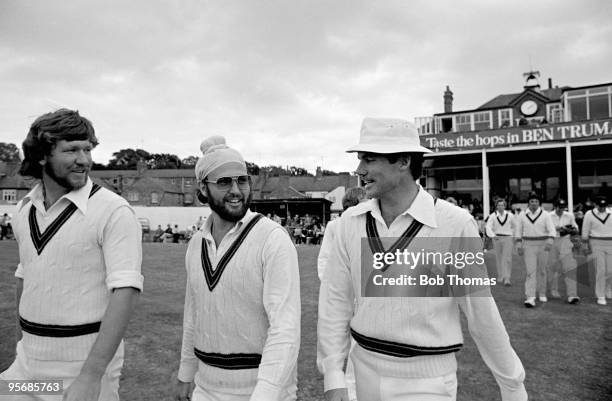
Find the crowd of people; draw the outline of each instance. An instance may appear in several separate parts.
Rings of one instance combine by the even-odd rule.
[[[527,273],[525,281],[525,307],[532,308],[536,306],[536,299],[541,303],[547,303],[549,296],[556,300],[562,297],[559,288],[559,279],[564,278],[567,304],[577,304],[581,301],[578,295],[577,276],[579,267],[577,261],[578,254],[582,254],[594,261],[595,271],[594,294],[599,305],[607,305],[607,300],[612,299],[612,223],[609,219],[608,199],[604,196],[598,196],[592,208],[585,211],[581,206],[572,213],[567,210],[569,204],[563,199],[557,199],[554,203],[554,210],[550,212],[542,210],[540,197],[534,192],[529,195],[527,208],[514,214],[507,210],[507,205],[505,199],[496,199],[495,204],[496,209],[485,221],[484,236],[489,240],[496,254],[497,278],[500,284],[511,286],[512,258],[514,250],[523,258]]]

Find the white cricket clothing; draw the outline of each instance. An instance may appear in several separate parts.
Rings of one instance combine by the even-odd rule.
[[[605,298],[607,292],[612,291],[612,220],[610,212],[600,213],[596,208],[587,212],[584,217],[582,229],[582,240],[589,240],[596,267],[596,276],[595,295],[599,298]]]
[[[435,201],[421,187],[411,206],[387,227],[381,215],[378,200],[371,200],[348,209],[340,219],[333,251],[321,285],[319,310],[317,364],[324,377],[324,390],[346,387],[343,366],[350,348],[349,327],[359,333],[373,338],[421,347],[445,347],[463,342],[460,322],[459,309],[466,315],[470,331],[485,362],[489,366],[499,385],[504,401],[527,400],[523,382],[525,374],[522,364],[510,344],[508,336],[492,297],[409,297],[383,298],[361,297],[361,244],[366,235],[366,214],[370,211],[381,237],[399,237],[415,219],[424,224],[416,237],[459,237],[480,238],[476,223],[469,213],[442,200]],[[454,353],[401,358],[370,352],[370,357],[378,375],[402,378],[429,378],[455,374],[457,365]],[[361,368],[357,366],[359,359],[353,358],[357,376]],[[357,397],[361,400],[359,378],[357,377]],[[363,351],[358,344],[354,351]],[[354,297],[358,302],[354,308]]]
[[[13,221],[15,235],[18,243],[20,261],[15,276],[23,279],[23,290],[19,307],[19,315],[27,321],[41,324],[73,326],[101,321],[109,303],[112,290],[123,287],[143,288],[141,238],[141,229],[133,210],[124,199],[106,189],[102,188],[89,198],[93,183],[89,178],[85,186],[64,195],[46,211],[41,183],[37,185],[19,202]],[[85,361],[97,337],[97,333],[73,337],[49,337],[34,335],[23,331],[23,351],[28,358],[51,361]],[[31,233],[29,219],[30,209],[34,206],[36,221],[40,232],[44,232],[71,203],[78,208],[52,236],[38,255]]]
[[[556,236],[552,247],[549,253],[549,258],[547,264],[548,269],[547,273],[548,285],[553,295],[559,293],[558,288],[559,277],[562,275],[565,281],[567,297],[577,297],[577,284],[576,280],[577,272],[577,263],[573,254],[573,245],[569,234],[560,237],[560,229],[567,226],[572,226],[577,232],[578,228],[573,214],[564,210],[560,217],[554,210],[550,215],[556,230]]]
[[[515,216],[511,212],[505,211],[501,214],[497,211],[492,213],[487,220],[486,228],[486,232],[487,236],[493,238],[498,235],[509,236],[513,236],[515,229]]]
[[[295,400],[297,387],[297,362],[300,340],[300,295],[298,263],[296,250],[285,230],[269,219],[262,219],[254,225],[223,271],[218,264],[248,223],[257,215],[248,210],[246,215],[228,232],[217,247],[211,233],[212,218],[208,218],[201,231],[195,233],[189,244],[186,257],[187,282],[181,360],[178,377],[182,382],[192,382],[206,390],[219,394],[228,394],[228,400],[235,396],[250,396],[252,401]],[[207,353],[228,354],[261,354],[259,368],[229,370],[204,363],[195,356],[194,348]],[[203,271],[202,249],[204,243],[215,272],[220,271],[221,275],[216,285],[210,290]]]
[[[514,247],[514,242],[513,237],[515,229],[515,216],[511,213],[507,211],[500,213],[497,211],[490,215],[487,221],[486,228],[487,236],[493,238],[493,242],[496,258],[496,266],[498,274],[498,279],[500,283],[510,283],[511,279],[512,263],[512,254]]]
[[[540,296],[546,296],[547,278],[547,265],[549,257],[548,252],[544,249],[547,244],[551,246],[556,235],[556,230],[550,215],[550,214],[539,207],[534,213],[529,208],[521,212],[517,219],[515,238],[520,245],[521,239],[524,253],[524,258],[526,270],[525,289],[525,294],[526,298],[536,297],[536,289]]]
[[[4,372],[0,373],[0,380],[62,380],[64,392],[71,385],[79,374],[83,365],[83,361],[45,361],[27,357],[23,350],[22,341],[18,341],[16,349],[16,358],[13,364]],[[123,340],[119,345],[116,353],[109,363],[100,381],[101,386],[98,401],[119,401],[119,381],[124,358],[124,345]],[[64,395],[46,394],[17,396],[0,395],[0,401],[62,401]]]

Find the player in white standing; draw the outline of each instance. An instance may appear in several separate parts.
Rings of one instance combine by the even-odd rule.
[[[590,247],[596,266],[596,278],[595,293],[598,305],[607,305],[606,298],[612,299],[612,221],[611,214],[608,209],[608,200],[604,196],[596,198],[596,208],[589,211],[585,214],[582,227],[582,239],[583,243],[586,248]]]
[[[462,334],[459,309],[466,314],[470,332],[485,362],[497,380],[503,401],[523,401],[528,399],[523,383],[524,369],[511,344],[492,296],[418,297],[377,297],[361,296],[362,245],[368,246],[365,237],[377,242],[392,237],[410,243],[415,238],[459,238],[482,251],[479,232],[476,223],[469,213],[441,199],[435,200],[416,181],[422,174],[423,153],[431,151],[421,146],[416,126],[404,120],[366,118],[361,127],[360,143],[347,151],[357,153],[359,164],[357,170],[369,200],[347,210],[339,220],[332,252],[321,285],[319,304],[317,365],[324,376],[325,400],[330,401],[349,401],[343,369],[350,347],[350,335],[358,342],[350,353],[355,369],[357,399],[365,401],[422,401],[455,400],[457,388],[455,352],[461,348]]]
[[[564,199],[558,199],[555,203],[555,210],[550,213],[551,218],[556,229],[556,233],[553,245],[549,254],[548,269],[547,273],[551,295],[551,297],[557,299],[561,297],[558,288],[559,277],[563,275],[565,283],[567,298],[567,302],[571,304],[577,304],[580,299],[577,294],[577,263],[573,253],[573,244],[570,236],[578,233],[578,228],[573,213],[566,211],[567,203]]]
[[[513,237],[515,229],[515,216],[510,212],[506,210],[506,201],[499,198],[496,202],[496,211],[489,216],[486,225],[486,233],[493,241],[496,257],[496,264],[498,275],[498,282],[507,286],[511,286],[512,256],[514,245]]]
[[[10,400],[118,401],[119,379],[124,358],[123,336],[135,301],[143,286],[141,271],[141,229],[133,210],[124,199],[92,182],[88,176],[92,163],[91,151],[98,143],[93,126],[76,111],[62,109],[41,116],[33,123],[23,144],[24,160],[19,173],[41,180],[18,204],[14,219],[14,229],[19,248],[19,265],[15,274],[17,278],[17,304],[19,319],[18,339],[15,362],[0,376],[0,380],[29,380],[62,379],[65,391],[63,395],[34,395]]]
[[[516,221],[516,230],[515,239],[517,243],[518,251],[519,255],[524,256],[524,260],[526,269],[525,290],[525,299],[524,303],[525,307],[530,308],[535,307],[536,291],[536,287],[539,297],[539,301],[544,303],[548,301],[547,296],[547,272],[548,254],[552,246],[556,232],[555,227],[549,214],[542,209],[540,205],[540,199],[536,193],[530,193],[528,200],[528,208],[520,213]]]
[[[297,383],[297,362],[300,340],[300,295],[298,263],[296,250],[285,230],[275,222],[249,210],[252,195],[250,178],[247,173],[246,165],[240,153],[226,145],[223,137],[216,136],[206,139],[201,146],[203,155],[196,164],[195,173],[200,185],[199,198],[210,206],[211,214],[189,243],[186,258],[187,281],[181,359],[174,399],[181,401],[190,399],[190,390],[194,383],[193,401],[288,401],[296,399]]]

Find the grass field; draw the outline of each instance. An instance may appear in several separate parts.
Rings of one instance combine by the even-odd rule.
[[[493,291],[513,345],[525,366],[527,374],[526,385],[531,401],[612,401],[612,304],[605,307],[596,305],[586,285],[579,288],[584,299],[578,306],[571,306],[555,300],[531,310],[525,309],[522,304],[523,285],[516,284],[511,287],[496,287]],[[143,272],[145,276],[145,290],[130,324],[126,338],[126,359],[122,376],[120,393],[124,401],[169,400],[179,359],[185,278],[183,263],[186,244],[158,244],[144,243]],[[315,266],[319,246],[299,247],[302,299],[302,340],[299,361],[299,400],[322,400],[322,379],[315,367],[318,280]],[[15,241],[0,241],[0,371],[7,369],[14,357],[14,330],[15,318],[13,273],[18,257]],[[459,383],[458,400],[500,400],[495,380],[481,359],[466,329],[464,320],[465,347],[458,355],[459,365],[458,379]],[[513,283],[521,283],[524,277],[523,269],[518,266],[514,270]],[[582,282],[588,282],[587,270],[585,266],[580,273]]]

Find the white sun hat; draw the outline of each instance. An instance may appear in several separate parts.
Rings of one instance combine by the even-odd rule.
[[[359,143],[349,148],[346,152],[366,152],[383,154],[409,152],[426,153],[430,153],[433,151],[421,146],[417,129],[415,125],[405,120],[386,118],[365,118],[362,123]]]

